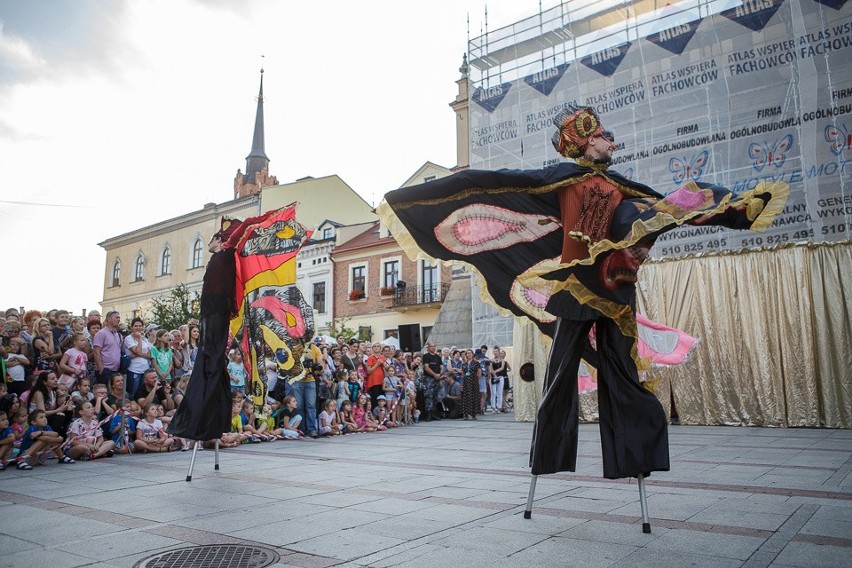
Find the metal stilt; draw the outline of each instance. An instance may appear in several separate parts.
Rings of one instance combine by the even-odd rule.
[[[526,507],[524,513],[524,519],[531,519],[531,514],[532,506],[537,479],[538,475],[532,475],[531,478],[529,492]]]
[[[214,470],[217,471],[219,470],[219,456],[220,440],[218,437],[215,441],[215,447],[214,454],[215,458],[214,465]]]
[[[651,528],[649,520],[647,501],[644,478],[644,474],[640,474],[637,476],[640,495],[640,500],[642,520],[642,529],[643,533],[651,533]]]
[[[197,452],[201,443],[200,441],[195,441],[193,447],[188,472],[186,477],[186,481],[189,482],[192,480],[192,474],[196,457]]]

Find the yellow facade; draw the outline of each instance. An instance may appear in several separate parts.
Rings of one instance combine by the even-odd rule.
[[[306,227],[316,228],[325,220],[331,220],[342,225],[353,225],[377,220],[372,207],[337,175],[318,178],[305,178],[292,183],[263,188],[261,196],[261,206],[263,211],[273,210],[298,201],[297,220]]]
[[[212,235],[218,230],[221,216],[244,218],[257,215],[260,201],[255,195],[216,205],[211,204],[198,211],[111,238],[99,244],[106,252],[103,299],[100,303],[102,311],[118,310],[125,321],[137,314],[144,318],[151,314],[147,306],[153,298],[168,294],[171,289],[180,284],[184,284],[192,291],[200,292],[205,268],[210,256],[206,246]],[[141,261],[141,278],[137,278],[137,264]],[[118,262],[118,275],[114,271]],[[198,251],[200,245],[200,264]]]

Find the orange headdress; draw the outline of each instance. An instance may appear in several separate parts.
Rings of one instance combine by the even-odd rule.
[[[592,107],[580,107],[568,106],[557,115],[554,122],[558,127],[552,138],[552,142],[558,153],[567,158],[575,159],[583,155],[588,144],[589,139],[596,135],[604,134],[605,130],[598,115]]]

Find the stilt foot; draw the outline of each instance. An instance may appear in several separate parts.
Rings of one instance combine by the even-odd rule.
[[[648,534],[652,533],[651,532],[651,528],[650,523],[642,523],[642,529],[643,533]]]

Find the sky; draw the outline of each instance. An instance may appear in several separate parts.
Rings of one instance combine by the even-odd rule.
[[[369,203],[377,205],[383,194],[402,185],[426,160],[451,168],[456,162],[455,115],[448,105],[456,97],[460,66],[469,37],[481,36],[485,22],[485,0],[367,0],[360,2],[329,0],[0,0],[0,242],[6,251],[0,308],[96,310],[104,289],[105,251],[97,244],[109,238],[233,198],[233,179],[251,148],[260,67],[264,67],[265,136],[271,174],[284,184],[306,176],[338,175]],[[487,2],[489,31],[560,4],[555,0],[492,0]]]

